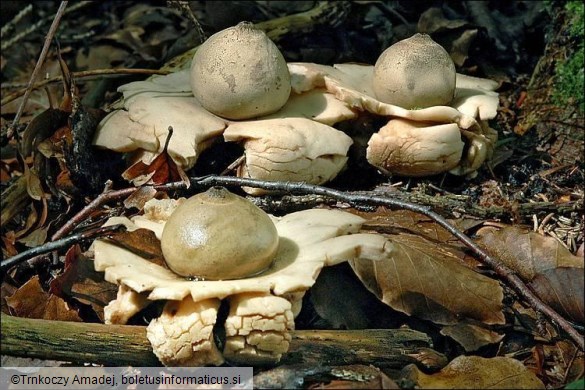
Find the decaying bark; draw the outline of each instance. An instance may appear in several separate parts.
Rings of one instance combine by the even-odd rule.
[[[46,359],[82,363],[92,363],[113,366],[160,366],[146,337],[146,326],[109,325],[29,319],[16,317],[1,314],[1,325],[2,354],[14,356]],[[355,330],[347,331],[325,330],[304,330],[294,331],[290,349],[279,363],[283,365],[319,365],[372,364],[381,367],[400,369],[408,364],[417,362],[412,356],[431,346],[431,339],[423,333],[406,329],[386,329],[382,330]]]

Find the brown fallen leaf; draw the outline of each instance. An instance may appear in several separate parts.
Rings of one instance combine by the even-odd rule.
[[[29,196],[33,199],[38,201],[45,197],[45,193],[42,186],[41,181],[37,172],[36,168],[30,167],[26,164],[24,164],[24,175],[26,179],[27,187],[27,192]]]
[[[482,265],[472,257],[466,254],[466,247],[449,232],[430,218],[408,210],[389,210],[384,207],[379,207],[374,213],[368,212],[350,211],[368,220],[361,227],[365,230],[372,230],[379,233],[396,234],[407,233],[419,236],[428,240],[436,243],[437,247],[442,247],[452,255],[458,258],[461,263],[474,269]],[[473,228],[482,223],[482,221],[468,219],[450,220],[452,225],[463,231]]]
[[[457,243],[458,241],[448,232],[430,218],[408,210],[390,210],[385,207],[380,207],[374,212],[364,212],[349,210],[362,217],[368,220],[363,225],[363,230],[374,230],[380,233],[396,234],[401,233],[408,233],[420,235],[427,239],[434,240],[441,242]]]
[[[11,296],[6,299],[7,304],[16,316],[28,318],[63,321],[71,321],[80,322],[82,321],[76,310],[70,308],[68,304],[62,299],[53,294],[49,294],[42,289],[38,276],[34,276]]]
[[[585,265],[583,257],[575,256],[555,238],[544,236],[535,232],[529,232],[517,227],[507,227],[500,230],[487,229],[480,231],[479,243],[525,280],[540,298],[564,316],[580,323],[584,323],[584,300],[583,295],[584,291],[583,270]]]
[[[431,7],[420,16],[417,26],[417,31],[431,35],[433,39],[444,47],[449,53],[455,64],[459,67],[463,66],[468,56],[469,49],[478,33],[478,29],[474,27],[465,20],[459,19],[446,18],[441,8]]]
[[[11,284],[7,282],[3,282],[0,287],[0,301],[1,313],[11,315],[11,312],[9,307],[7,303],[7,298],[13,295],[17,290],[17,288]]]
[[[465,322],[461,322],[453,325],[445,326],[441,329],[440,333],[453,339],[459,343],[468,352],[475,351],[484,346],[500,342],[503,339],[504,335],[498,333],[478,325]]]
[[[59,129],[66,125],[70,112],[64,106],[64,109],[57,109],[49,108],[33,118],[26,128],[23,134],[22,147],[22,153],[24,157],[31,155],[43,141],[52,135]]]
[[[547,237],[534,232],[528,232],[518,227],[507,227],[500,230],[482,229],[478,232],[479,237],[478,242],[491,254],[517,273],[524,281],[529,282],[538,274],[546,270],[561,267],[584,267],[584,259],[574,255],[553,237]]]
[[[531,349],[531,355],[522,362],[540,377],[539,378],[551,389],[566,388],[566,384],[577,380],[582,377],[585,370],[585,360],[582,351],[569,341],[561,339],[553,343],[539,344]]]
[[[188,177],[181,167],[176,164],[167,151],[169,143],[173,133],[172,127],[169,127],[169,134],[167,138],[162,152],[157,156],[148,164],[140,160],[135,163],[122,173],[123,178],[131,182],[136,186],[141,186],[147,184],[164,184],[168,182],[181,181],[189,183]]]
[[[47,235],[48,227],[44,227],[36,229],[26,236],[18,240],[20,242],[24,244],[28,247],[32,248],[40,246],[46,241]]]
[[[2,248],[2,254],[4,259],[14,256],[18,254],[18,251],[15,246],[16,239],[15,236],[14,231],[8,231],[5,235],[1,237],[4,245]]]
[[[117,286],[104,280],[104,274],[95,271],[93,261],[89,259],[82,254],[79,246],[75,245],[68,250],[65,257],[65,267],[64,272],[52,281],[50,287],[50,291],[55,295],[75,299],[84,304],[90,305],[99,318],[103,321],[104,316],[103,309],[109,302],[115,299],[118,290]]]
[[[410,365],[404,368],[402,372],[403,378],[415,382],[418,388],[427,389],[545,389],[544,385],[536,376],[520,362],[514,359],[504,357],[484,358],[476,356],[459,356],[452,361],[443,369],[439,373],[428,375],[422,372],[414,365]]]
[[[28,233],[30,232],[30,231],[38,220],[39,219],[37,211],[33,203],[32,202],[29,206],[31,210],[30,211],[27,216],[25,224],[21,229],[15,232],[15,238],[20,238],[24,236]]]
[[[364,285],[384,302],[396,310],[439,324],[454,324],[465,318],[470,318],[489,324],[504,324],[505,320],[502,311],[503,290],[497,281],[477,273],[460,263],[457,257],[443,246],[418,236],[407,234],[391,236],[396,249],[393,256],[387,260],[377,261],[352,261],[350,264]]]
[[[575,322],[583,324],[585,321],[584,306],[584,285],[583,268],[569,267],[559,267],[557,268],[545,270],[535,276],[529,284],[529,286],[541,299],[547,303],[560,314]]]
[[[447,356],[431,348],[423,348],[418,349],[416,353],[407,354],[407,356],[411,357],[416,360],[418,366],[424,368],[425,372],[437,372],[448,364],[448,360]]]
[[[167,268],[162,252],[160,241],[156,236],[154,232],[150,230],[141,228],[133,231],[126,231],[113,234],[107,240],[135,254],[163,267]]]
[[[150,200],[153,199],[157,192],[154,188],[150,187],[140,187],[134,193],[124,200],[124,204],[125,208],[129,209],[134,207],[139,210],[143,210],[145,203]]]

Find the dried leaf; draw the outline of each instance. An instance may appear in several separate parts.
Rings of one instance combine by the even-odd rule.
[[[34,204],[30,204],[30,208],[31,210],[28,215],[24,227],[15,233],[15,238],[19,238],[27,234],[37,221],[38,219],[38,214],[36,209],[34,206]]]
[[[548,304],[560,314],[576,322],[583,324],[585,321],[584,306],[584,287],[583,268],[569,267],[559,267],[557,268],[545,270],[535,276],[529,284],[529,287],[544,301]]]
[[[499,334],[489,329],[474,324],[463,322],[457,324],[443,327],[440,333],[450,337],[456,341],[468,352],[475,351],[482,347],[499,342],[503,339],[504,335]]]
[[[22,153],[24,157],[31,155],[40,143],[51,136],[56,130],[66,125],[69,113],[63,110],[50,108],[44,111],[40,114],[34,117],[32,121],[28,124],[23,134],[22,145]]]
[[[454,62],[458,66],[463,66],[463,65],[468,57],[469,49],[474,41],[478,33],[479,29],[471,29],[463,32],[458,38],[453,40],[451,48],[449,51],[449,53]]]
[[[167,152],[168,145],[172,134],[172,128],[170,127],[168,136],[162,152],[152,160],[151,164],[147,164],[142,161],[138,161],[121,174],[123,178],[131,182],[136,186],[140,186],[146,184],[164,184],[168,182],[183,181],[190,184],[188,177],[181,167],[177,165]]]
[[[408,354],[406,355],[416,360],[418,366],[424,368],[426,372],[435,372],[443,368],[447,365],[449,361],[447,357],[443,354],[431,348],[421,347],[423,348],[418,348],[416,352]]]
[[[16,249],[14,245],[16,241],[16,239],[13,231],[10,231],[5,234],[7,235],[2,236],[2,241],[4,245],[2,249],[3,258],[6,259],[6,258],[14,256],[18,254],[18,250]]]
[[[71,197],[71,194],[75,194],[77,191],[77,187],[73,184],[69,170],[63,165],[62,170],[58,175],[56,179],[55,185],[63,194],[67,194]]]
[[[406,210],[393,210],[391,211],[384,207],[380,207],[373,213],[357,212],[355,213],[367,219],[363,226],[363,230],[373,230],[379,233],[397,234],[402,233],[410,233],[431,241],[442,247],[464,264],[472,268],[478,267],[482,264],[466,254],[466,247],[449,232],[430,218],[414,212]],[[449,221],[454,226],[463,231],[473,228],[482,223],[481,221],[466,219]]]
[[[31,248],[36,247],[41,245],[46,242],[47,236],[47,232],[48,228],[44,227],[36,229],[26,236],[18,240],[20,242]]]
[[[423,13],[419,19],[417,27],[419,33],[426,33],[430,35],[448,51],[455,64],[459,67],[463,65],[468,56],[468,51],[478,32],[478,28],[472,29],[467,21],[460,19],[447,19],[444,14],[441,8],[433,7]]]
[[[11,296],[6,299],[7,304],[14,312],[16,316],[30,318],[63,321],[72,321],[81,322],[81,319],[76,311],[68,306],[64,300],[52,294],[45,292],[41,287],[38,276],[34,276]]]
[[[469,25],[467,21],[463,20],[454,20],[446,18],[441,8],[433,7],[428,9],[420,16],[417,27],[417,31],[421,33],[431,34],[448,30],[460,29]]]
[[[48,207],[46,198],[42,198],[42,207],[41,216],[38,215],[35,205],[32,202],[30,206],[31,211],[28,215],[25,225],[22,229],[15,233],[15,237],[17,241],[24,244],[29,247],[35,247],[41,245],[46,241],[47,233],[47,227],[44,227],[48,213]],[[38,227],[31,232],[32,229],[35,225]]]
[[[9,181],[11,178],[10,174],[9,174],[7,169],[3,168],[5,167],[4,166],[0,167],[0,181],[1,183],[5,183]]]
[[[44,196],[44,192],[41,183],[35,168],[29,168],[27,164],[24,164],[24,174],[26,178],[27,186],[27,192],[30,197],[35,200],[41,200]]]
[[[16,148],[10,143],[2,148],[2,157],[0,160],[0,182],[5,183],[11,180],[14,174],[20,171],[20,164],[17,158],[12,156],[16,156]]]
[[[537,274],[549,269],[560,267],[571,267],[584,268],[584,259],[575,256],[558,241],[552,237],[547,237],[534,232],[529,232],[517,227],[507,227],[497,231],[491,229],[478,232],[480,236],[478,243],[484,247],[487,251],[517,273],[524,281],[531,281]]]
[[[160,242],[153,231],[143,228],[132,231],[126,231],[113,234],[108,240],[109,241],[121,247],[126,249],[135,254],[156,264],[166,268],[167,266],[162,253]]]
[[[50,286],[50,290],[53,294],[65,297],[73,298],[86,305],[90,305],[95,312],[102,321],[104,320],[103,308],[110,302],[115,299],[118,289],[116,285],[105,281],[103,273],[95,272],[93,261],[82,255],[79,246],[75,245],[68,250],[65,259],[65,268],[64,272],[53,280]]]
[[[585,369],[585,362],[583,358],[583,353],[571,341],[563,339],[559,339],[555,342],[538,344],[531,349],[531,355],[523,361],[524,365],[536,373],[541,380],[546,384],[548,389],[559,389],[563,388],[568,389],[568,386],[564,387],[566,383],[574,381],[583,376]],[[583,389],[582,385],[579,389]]]
[[[13,295],[17,290],[17,288],[7,282],[4,282],[1,284],[0,291],[1,313],[11,315],[10,309],[7,303],[7,302],[6,298]]]
[[[375,261],[359,261],[351,262],[352,267],[365,286],[387,304],[396,310],[440,324],[454,324],[467,317],[489,324],[503,324],[505,320],[502,311],[503,290],[497,281],[477,273],[462,264],[447,248],[420,237],[408,234],[402,234],[391,237],[396,249],[393,256],[387,260]]]
[[[476,356],[459,356],[452,361],[443,369],[439,373],[428,375],[422,372],[414,365],[407,366],[403,371],[403,376],[415,382],[422,389],[495,389],[545,389],[544,384],[529,370],[520,362],[514,359],[504,357],[484,358]]]

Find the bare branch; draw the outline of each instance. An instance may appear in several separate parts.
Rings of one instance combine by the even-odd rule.
[[[49,49],[51,41],[53,38],[56,32],[68,2],[66,1],[62,1],[56,14],[45,40],[41,53],[33,71],[27,88],[24,94],[24,96],[12,123],[8,129],[7,134],[8,138],[10,138],[14,135],[16,127],[19,122],[29,97],[32,91],[32,87],[40,72],[43,65]]]
[[[60,240],[49,242],[40,246],[24,251],[14,256],[2,261],[0,267],[0,272],[4,273],[5,272],[12,267],[24,261],[32,258],[61,248],[68,247],[73,244],[108,235],[119,230],[124,226],[119,224],[99,228],[76,234]]]

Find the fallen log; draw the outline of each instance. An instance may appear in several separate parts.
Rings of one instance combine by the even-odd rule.
[[[159,366],[160,362],[153,353],[151,346],[146,337],[146,326],[108,325],[90,323],[55,321],[22,318],[1,314],[1,346],[3,355],[45,359],[79,363],[92,363],[110,366]],[[411,356],[432,346],[431,341],[427,334],[407,329],[380,329],[374,330],[294,330],[289,352],[284,356],[280,363],[284,365],[324,365],[373,364],[379,367],[399,369],[417,361]]]

